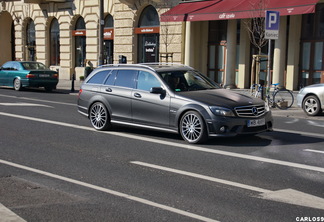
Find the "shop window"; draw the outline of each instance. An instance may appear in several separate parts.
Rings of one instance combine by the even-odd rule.
[[[139,26],[135,31],[138,36],[138,62],[142,63],[149,62],[159,62],[159,29],[160,23],[158,14],[156,10],[153,6],[147,6],[143,11],[139,20]]]
[[[58,19],[53,19],[51,23],[50,34],[50,65],[60,65],[60,35],[59,24],[57,20]]]
[[[36,43],[35,32],[35,28],[34,21],[32,20],[30,20],[27,25],[26,32],[26,40],[27,52],[27,56],[26,60],[29,61],[36,61]]]
[[[324,4],[317,4],[316,9],[314,14],[307,14],[303,15],[302,22],[302,30],[301,43],[300,58],[301,68],[300,72],[299,81],[299,88],[312,84],[320,83],[324,81],[321,77],[321,75],[324,71],[323,59],[324,51]]]
[[[86,31],[84,19],[81,17],[77,20],[74,33],[75,39],[75,66],[78,67],[83,67],[85,66],[86,52]]]
[[[105,18],[104,28],[104,32],[103,53],[103,64],[112,64],[113,62],[113,48],[114,30],[114,21],[112,16],[111,15],[107,15]]]
[[[209,49],[208,58],[208,76],[213,80],[218,83],[223,83],[224,79],[225,65],[226,59],[225,61],[227,50],[226,50],[227,28],[227,21],[223,20],[225,21],[210,21],[209,24],[208,51]]]

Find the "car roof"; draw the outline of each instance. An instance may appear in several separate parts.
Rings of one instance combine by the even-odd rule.
[[[193,68],[189,66],[177,63],[140,63],[138,64],[111,64],[103,65],[99,68],[110,67],[114,67],[114,68],[118,67],[137,68],[144,68],[149,69],[153,71],[159,72],[172,71],[189,70],[193,70]]]

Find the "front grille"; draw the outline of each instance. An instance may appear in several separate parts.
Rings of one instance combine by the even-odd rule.
[[[265,112],[265,106],[263,105],[260,105],[256,106],[248,106],[236,107],[235,110],[236,114],[240,117],[248,117],[252,118],[254,117],[258,117],[262,116]]]

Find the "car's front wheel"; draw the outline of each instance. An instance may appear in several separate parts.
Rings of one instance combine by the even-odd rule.
[[[180,132],[181,135],[184,140],[190,143],[201,143],[206,141],[208,137],[206,128],[205,123],[203,119],[199,113],[195,111],[187,111],[182,117],[179,124]]]
[[[93,127],[97,130],[103,131],[109,129],[111,126],[109,114],[105,105],[100,102],[96,102],[91,106],[89,114],[90,121]]]
[[[306,114],[310,116],[315,116],[319,114],[322,110],[321,109],[321,105],[319,100],[316,96],[312,95],[307,97],[306,97],[303,102],[303,109]]]

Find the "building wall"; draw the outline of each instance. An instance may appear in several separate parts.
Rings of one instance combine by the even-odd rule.
[[[8,2],[2,1],[0,5],[0,48],[9,53],[0,53],[0,65],[14,57],[20,60],[26,60],[27,55],[26,40],[26,27],[30,19],[34,20],[36,32],[36,60],[50,65],[50,37],[49,33],[51,22],[55,17],[58,21],[60,28],[60,66],[51,66],[52,69],[59,70],[60,79],[71,79],[73,74],[78,78],[84,74],[84,67],[75,67],[75,38],[72,34],[77,20],[81,15],[84,19],[86,27],[86,59],[91,61],[94,67],[98,66],[99,52],[99,0],[77,0],[63,3],[53,2],[43,4],[21,3],[24,1]],[[168,58],[168,62],[183,63],[192,66],[205,74],[207,73],[208,53],[208,21],[200,22],[160,22],[160,54],[173,56]],[[112,15],[114,19],[114,63],[118,63],[120,54],[126,56],[128,63],[137,63],[138,43],[138,34],[133,33],[138,24],[140,16],[144,8],[149,5],[154,6],[159,15],[178,4],[179,0],[166,1],[162,0],[114,0],[112,1],[104,1],[104,13]],[[288,89],[297,89],[299,56],[299,44],[301,24],[301,15],[290,16],[289,33],[294,33],[287,36],[281,34],[275,45],[275,54],[272,80],[282,82]],[[227,46],[227,64],[225,72],[224,85],[235,85],[240,88],[248,88],[250,84],[250,43],[248,37],[241,26],[239,57],[239,71],[236,77],[234,67],[236,50],[235,46],[236,36],[235,21],[229,21],[228,35],[230,42]],[[11,38],[11,26],[13,22],[15,33],[15,54],[11,54],[10,44]],[[280,33],[286,33],[287,26],[282,25]],[[159,61],[166,62],[166,57],[161,57]],[[287,66],[282,62],[287,61]],[[288,37],[288,45],[285,44]],[[284,22],[287,17],[283,17]]]

